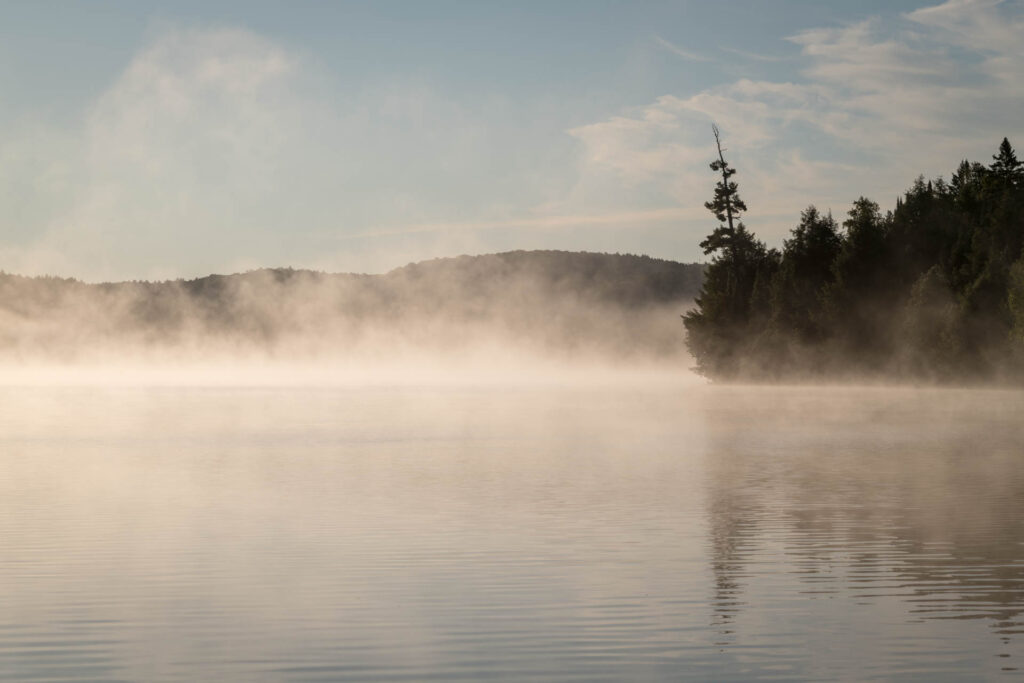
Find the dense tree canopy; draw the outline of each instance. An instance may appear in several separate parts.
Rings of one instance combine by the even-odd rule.
[[[885,215],[876,203],[864,197],[857,199],[840,227],[831,215],[808,206],[780,252],[768,248],[742,225],[720,224],[701,245],[712,258],[696,309],[685,317],[689,346],[700,372],[715,379],[762,379],[825,376],[905,377],[944,381],[1024,381],[1024,166],[1005,137],[989,165],[963,160],[949,180],[918,178]],[[747,208],[739,200],[734,168],[727,165],[720,151],[711,169],[722,175],[709,208],[721,222],[734,217]]]

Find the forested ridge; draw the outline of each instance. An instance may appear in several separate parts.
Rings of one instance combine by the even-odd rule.
[[[812,206],[804,210],[781,250],[768,247],[743,225],[740,215],[747,210],[721,148],[712,168],[720,177],[708,207],[721,223],[701,245],[712,258],[696,308],[684,316],[689,348],[702,375],[721,380],[766,380],[845,377],[1021,383],[1024,376],[1024,166],[1005,137],[989,164],[963,160],[948,179],[919,177],[886,213],[871,199],[859,197],[841,222]]]
[[[637,255],[555,251],[515,251],[495,254],[437,259],[410,264],[379,275],[330,273],[282,268],[159,282],[140,281],[90,284],[66,278],[22,276],[0,273],[0,357],[46,357],[75,358],[94,353],[163,349],[249,353],[264,350],[282,354],[368,352],[384,354],[397,349],[453,350],[483,341],[564,351],[601,350],[609,353],[672,354],[682,351],[677,314],[688,308],[699,290],[704,267]]]

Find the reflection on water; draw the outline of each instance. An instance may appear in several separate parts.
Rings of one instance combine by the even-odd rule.
[[[856,639],[852,655],[872,662],[875,674],[975,676],[987,671],[1016,672],[1024,633],[1024,432],[1024,403],[1019,393],[887,389],[726,389],[709,392],[707,404],[714,413],[707,452],[709,551],[715,575],[714,621],[725,643],[743,646],[743,614],[800,597],[829,606],[803,608],[816,625],[809,625],[809,636],[819,638],[823,651],[849,645],[846,636]],[[989,639],[968,640],[958,621],[980,622],[990,634]],[[876,636],[892,632],[889,641]]]
[[[594,387],[44,388],[0,388],[0,680],[478,680],[556,680],[983,678],[1013,675],[1024,656],[1024,425],[1024,394],[995,391],[698,387],[661,384]]]

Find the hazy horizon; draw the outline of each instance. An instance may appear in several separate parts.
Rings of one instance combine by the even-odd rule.
[[[385,375],[402,366],[410,376],[420,375],[416,365],[489,373],[488,364],[552,367],[558,362],[579,365],[668,362],[688,367],[680,317],[689,309],[701,286],[703,267],[639,256],[550,251],[531,251],[441,259],[410,264],[381,275],[323,273],[290,269],[262,270],[190,280],[90,284],[57,278],[30,278],[0,274],[0,363],[51,365],[55,363],[107,363],[114,367],[161,365],[251,364],[256,372],[260,363],[281,367],[319,362],[333,369],[344,366],[359,373],[358,365],[381,366]]]
[[[273,264],[253,266],[244,270],[202,273],[187,277],[170,277],[154,279],[92,280],[65,273],[49,273],[29,274],[11,271],[0,268],[0,274],[33,279],[58,279],[73,280],[89,285],[122,284],[132,282],[144,282],[158,284],[179,281],[199,280],[210,277],[223,276],[227,277],[252,274],[262,271],[293,271],[332,275],[380,276],[389,274],[407,267],[443,261],[452,261],[466,258],[500,256],[509,254],[539,252],[537,253],[554,252],[559,253],[610,256],[632,256],[687,265],[704,265],[707,259],[690,262],[682,262],[644,253],[636,253],[535,249],[518,249],[509,251],[477,253],[463,253],[430,257],[421,260],[398,263],[373,271],[337,271],[297,267],[287,264]]]

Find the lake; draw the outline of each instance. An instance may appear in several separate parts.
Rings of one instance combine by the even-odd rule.
[[[0,679],[133,681],[650,680],[999,679],[1024,671],[1024,392],[953,389],[706,386],[692,379],[598,378],[586,381],[206,385],[8,385],[0,395]]]

